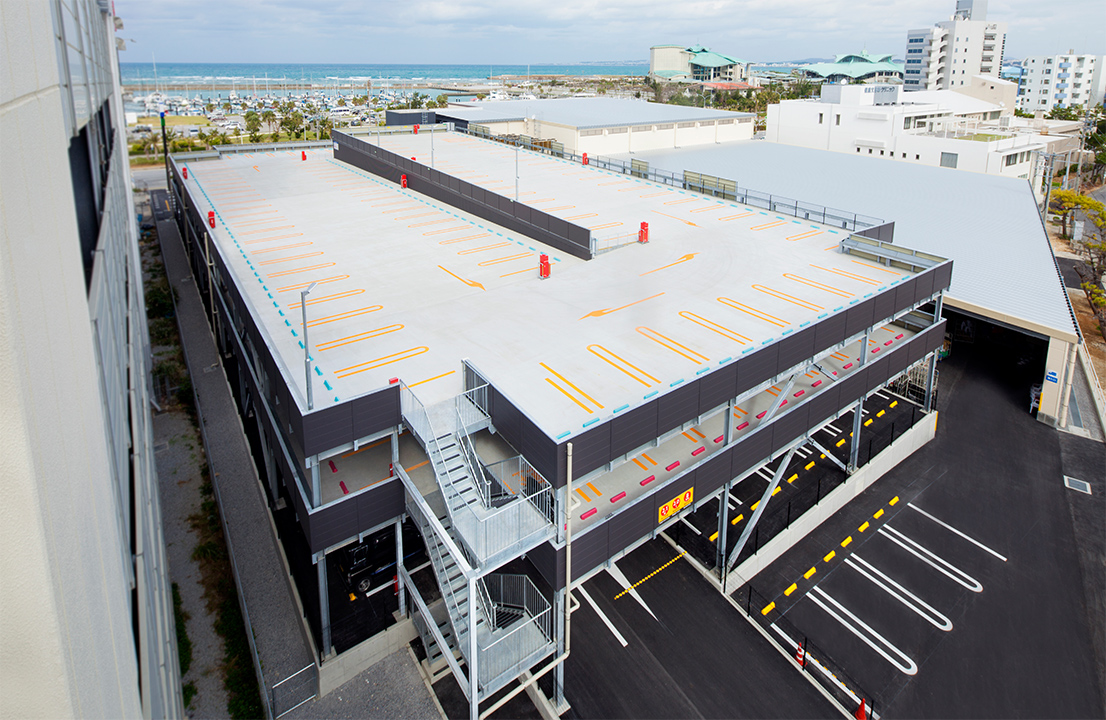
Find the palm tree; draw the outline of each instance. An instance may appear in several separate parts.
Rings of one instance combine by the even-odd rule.
[[[276,121],[275,113],[270,109],[266,109],[261,114],[261,120],[265,125],[267,130],[271,131]]]

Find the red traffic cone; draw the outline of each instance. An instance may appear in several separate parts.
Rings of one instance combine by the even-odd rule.
[[[868,720],[868,715],[866,709],[866,702],[864,698],[861,698],[861,703],[854,715],[857,720]]]
[[[796,662],[802,667],[805,667],[805,651],[801,642],[797,646],[795,657]]]

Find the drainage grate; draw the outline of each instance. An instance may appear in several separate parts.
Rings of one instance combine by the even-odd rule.
[[[1086,494],[1091,495],[1092,493],[1090,484],[1084,481],[1066,476],[1064,476],[1064,483],[1066,487]]]

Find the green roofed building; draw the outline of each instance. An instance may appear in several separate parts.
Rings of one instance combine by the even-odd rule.
[[[865,50],[858,53],[850,53],[837,55],[833,63],[816,63],[802,68],[808,77],[819,78],[827,82],[853,83],[884,82],[894,79],[902,80],[903,76],[903,64],[892,60],[892,54],[872,55]]]
[[[650,76],[656,79],[681,82],[715,82],[719,81],[736,82],[747,80],[750,65],[748,61],[715,52],[702,46],[658,45],[650,48]]]

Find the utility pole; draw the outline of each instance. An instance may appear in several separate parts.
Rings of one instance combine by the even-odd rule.
[[[301,303],[303,339],[305,354],[305,368],[306,390],[308,411],[313,410],[312,380],[311,375],[311,359],[308,338],[308,329],[306,313],[306,300],[308,295],[318,283],[313,282],[301,292]]]

